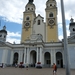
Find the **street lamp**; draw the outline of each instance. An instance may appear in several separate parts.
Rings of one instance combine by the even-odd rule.
[[[65,63],[66,75],[70,75],[70,68],[69,61],[68,48],[67,36],[66,31],[66,25],[65,20],[64,7],[63,0],[61,0],[61,7],[62,19],[63,30],[64,42],[64,51],[65,59]]]

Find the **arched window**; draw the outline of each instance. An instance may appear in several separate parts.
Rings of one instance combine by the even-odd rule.
[[[75,31],[75,28],[73,28],[73,31]]]
[[[38,25],[40,25],[40,20],[38,20]]]
[[[33,8],[32,9],[33,11]]]
[[[30,10],[30,8],[27,9]]]
[[[1,38],[3,36],[1,35],[0,35]]]
[[[52,4],[49,5],[52,6]]]
[[[29,20],[29,17],[26,17],[26,20]]]
[[[49,17],[53,17],[53,13],[51,13],[50,12]]]

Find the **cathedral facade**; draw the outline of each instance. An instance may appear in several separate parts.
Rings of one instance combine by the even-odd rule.
[[[28,64],[29,67],[31,67],[31,65],[38,63],[36,62],[41,62],[42,66],[45,67],[52,67],[53,63],[56,63],[58,67],[64,68],[65,66],[65,62],[66,58],[65,60],[64,49],[64,39],[61,41],[58,40],[58,32],[57,15],[57,5],[56,0],[47,0],[46,5],[45,12],[46,18],[46,22],[44,22],[44,19],[39,13],[36,17],[36,11],[35,13],[36,8],[35,3],[34,5],[33,0],[28,0],[30,1],[26,4],[25,9],[25,11],[23,13],[23,21],[22,26],[21,43],[19,44],[12,44],[8,42],[6,42],[6,37],[7,33],[5,25],[1,31],[0,29],[0,63],[3,63],[7,65],[14,65],[15,63],[20,64],[20,62],[23,62],[24,66],[26,64]],[[72,18],[71,17],[71,21],[69,25],[70,32],[70,36],[66,39],[68,39],[68,49],[70,65],[70,68],[75,69],[75,55],[74,57],[75,53],[75,21],[74,23]]]

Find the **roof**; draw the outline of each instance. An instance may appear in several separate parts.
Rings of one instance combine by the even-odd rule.
[[[3,32],[7,34],[7,31],[5,30],[0,30],[0,34],[1,33]]]

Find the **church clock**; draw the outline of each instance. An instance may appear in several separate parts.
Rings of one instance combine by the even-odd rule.
[[[25,21],[24,23],[24,27],[27,31],[30,27],[30,21]]]
[[[48,21],[48,23],[50,27],[54,26],[55,22],[55,19],[54,18],[50,18]]]

